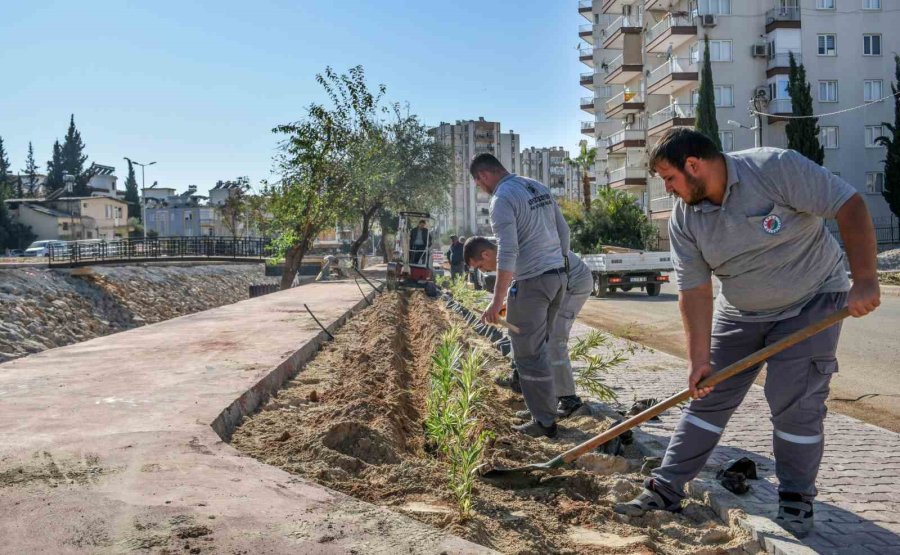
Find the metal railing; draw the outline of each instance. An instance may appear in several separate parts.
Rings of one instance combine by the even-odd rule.
[[[608,183],[610,184],[625,180],[627,178],[642,178],[646,176],[646,168],[635,166],[625,166],[610,171],[608,172]]]
[[[900,244],[900,219],[894,216],[882,218],[873,218],[873,226],[875,230],[876,243],[880,245],[887,245]],[[843,245],[836,220],[826,220],[826,227],[838,242]]]
[[[604,64],[603,68],[607,74],[611,74],[616,70],[623,65],[625,55],[621,54],[612,60]]]
[[[800,7],[777,7],[766,12],[766,25],[779,21],[800,21],[801,17],[801,11]]]
[[[694,105],[676,103],[668,106],[650,115],[647,127],[651,128],[672,120],[676,118],[692,118],[696,116]]]
[[[579,0],[578,5],[578,9],[580,10],[592,8],[593,4],[593,0]]]
[[[792,106],[792,102],[790,98],[780,98],[769,101],[767,112],[773,114],[793,114]]]
[[[665,32],[675,26],[687,26],[685,27],[695,26],[693,18],[686,16],[676,16],[669,14],[648,30],[646,38],[646,44],[650,44],[657,38]]]
[[[777,52],[770,56],[767,61],[767,69],[771,69],[777,67],[789,67],[789,59],[790,53],[786,52]],[[793,52],[795,60],[798,65],[802,63],[802,57],[801,53]]]
[[[602,36],[605,38],[609,38],[617,31],[624,27],[642,27],[643,23],[641,17],[631,17],[623,15],[616,18],[602,31]]]
[[[581,133],[594,133],[597,124],[593,121],[581,121]]]
[[[595,104],[595,100],[593,96],[589,96],[587,97],[581,97],[580,102],[580,107],[585,108],[585,107],[589,107],[593,108]]]
[[[664,78],[674,73],[690,73],[698,71],[696,60],[689,57],[673,57],[651,71],[646,85],[650,86],[660,81]]]
[[[642,93],[630,91],[624,91],[609,99],[605,106],[607,112],[618,106],[627,102],[630,103],[635,103],[644,102],[644,97]]]
[[[623,142],[627,140],[645,140],[645,129],[623,129],[610,135],[607,140],[607,146],[609,147]]]
[[[585,73],[581,73],[579,77],[579,81],[581,85],[592,84],[594,81],[594,72],[587,72]]]
[[[579,48],[578,53],[579,51],[579,58],[593,57],[594,48]]]
[[[51,246],[48,261],[50,265],[77,265],[89,263],[118,262],[127,262],[131,260],[169,260],[208,258],[213,259],[249,259],[264,260],[268,255],[270,239],[260,238],[240,238],[211,236],[195,237],[126,238],[106,241],[80,241],[66,243],[60,246]]]
[[[579,35],[585,34],[588,33],[592,33],[593,29],[593,24],[589,23],[587,24],[583,24],[579,25],[578,29]]]
[[[649,202],[649,208],[651,212],[658,212],[671,211],[674,206],[675,200],[674,195],[668,194],[665,190],[665,186],[663,180],[657,176],[648,177],[647,187]]]

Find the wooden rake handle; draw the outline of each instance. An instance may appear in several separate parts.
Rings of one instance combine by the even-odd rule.
[[[497,323],[501,326],[505,327],[514,333],[521,333],[519,327],[506,321],[506,319],[502,317],[498,317]]]
[[[841,321],[850,315],[848,307],[831,314],[818,322],[812,324],[732,364],[698,383],[698,388],[714,386],[734,376],[803,341]],[[685,389],[678,393],[573,448],[558,456],[565,463],[570,463],[589,451],[617,437],[623,433],[666,411],[670,408],[690,398],[690,389]]]

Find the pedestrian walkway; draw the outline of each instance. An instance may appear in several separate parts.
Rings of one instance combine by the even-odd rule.
[[[825,422],[826,439],[824,456],[818,480],[819,495],[815,507],[816,531],[801,542],[786,533],[772,521],[777,507],[777,487],[775,482],[769,410],[761,386],[754,386],[732,418],[704,473],[690,485],[692,495],[707,498],[726,522],[737,508],[747,513],[741,522],[769,553],[781,554],[820,553],[854,555],[900,553],[900,435],[840,414],[830,413]],[[609,383],[616,388],[621,403],[627,407],[635,400],[650,398],[661,400],[685,388],[687,384],[686,361],[642,346],[638,346],[626,365],[610,373]],[[724,489],[714,479],[715,471],[723,462],[745,456],[755,460],[760,477],[746,495],[738,496]],[[671,409],[657,421],[643,424],[637,439],[649,450],[661,456],[680,417],[679,409]],[[573,339],[588,332],[590,328],[578,323],[573,330]],[[618,348],[628,348],[628,341],[615,339]]]

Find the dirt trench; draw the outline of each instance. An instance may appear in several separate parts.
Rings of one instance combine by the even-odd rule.
[[[691,500],[681,514],[653,513],[639,519],[613,514],[612,504],[638,494],[644,477],[639,473],[643,457],[631,446],[620,456],[589,454],[575,466],[514,487],[482,482],[476,484],[473,518],[460,520],[447,482],[448,464],[426,450],[423,427],[430,355],[442,332],[459,319],[439,302],[420,293],[389,293],[379,296],[373,305],[349,322],[321,352],[269,402],[235,431],[231,442],[238,449],[266,463],[372,503],[381,505],[504,553],[616,553],[717,554],[754,552],[755,544],[734,524],[723,524],[707,506]],[[489,386],[485,405],[479,413],[485,427],[496,435],[484,453],[487,464],[509,466],[546,460],[609,427],[610,420],[587,415],[563,420],[558,437],[552,440],[528,438],[511,432],[515,411],[524,408],[520,396],[494,385],[492,377],[509,371],[508,361],[497,354],[484,339],[468,331],[463,339],[467,349],[478,348],[486,352],[489,363],[484,380]]]

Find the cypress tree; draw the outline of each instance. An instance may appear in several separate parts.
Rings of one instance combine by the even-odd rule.
[[[75,177],[74,190],[74,196],[86,196],[88,192],[87,186],[93,174],[85,171],[85,164],[88,158],[83,152],[85,146],[77,129],[74,122],[74,115],[71,115],[70,122],[62,147],[62,154],[63,170]]]
[[[709,49],[709,39],[707,35],[704,39],[704,56],[700,79],[695,126],[695,130],[704,134],[714,142],[720,151],[722,148],[719,135],[714,94],[714,88]]]
[[[805,117],[801,119],[792,119],[787,123],[786,132],[789,148],[797,151],[818,164],[823,166],[824,160],[824,149],[819,142],[819,128],[817,124],[818,118]],[[788,89],[792,104],[792,116],[811,116],[813,112],[813,103],[809,83],[807,82],[804,64],[797,64],[792,51],[789,56],[790,71]]]
[[[12,193],[12,184],[11,177],[9,174],[10,163],[4,146],[2,137],[0,137],[0,192],[5,195],[4,199]]]
[[[896,82],[891,85],[894,105],[894,123],[883,122],[883,126],[888,130],[891,136],[884,136],[877,138],[875,142],[887,148],[884,164],[885,171],[883,196],[887,202],[893,214],[900,217],[900,55],[895,55],[895,74]]]
[[[54,143],[52,151],[52,159],[47,162],[47,170],[48,174],[45,183],[45,193],[49,194],[63,187],[64,183],[63,176],[65,172],[62,154],[62,147],[57,139]]]
[[[37,197],[38,191],[38,187],[37,166],[34,157],[34,153],[32,143],[29,141],[28,154],[26,160],[26,167],[22,171],[26,177],[28,185],[23,192],[27,197],[32,198]]]
[[[138,186],[132,162],[128,159],[128,176],[125,185],[125,201],[128,202],[128,218],[136,218],[141,219],[140,199],[138,192]]]

